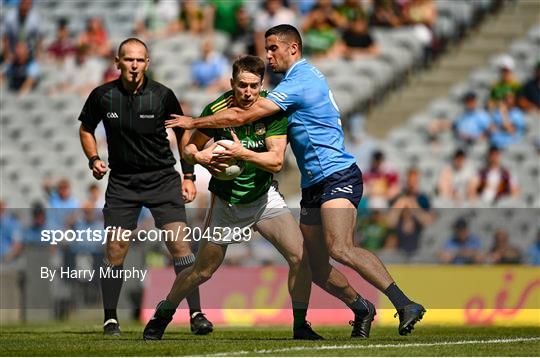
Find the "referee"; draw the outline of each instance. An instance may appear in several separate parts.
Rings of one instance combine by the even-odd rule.
[[[114,232],[115,238],[122,237],[122,230],[135,230],[142,205],[152,212],[157,228],[182,234],[186,225],[186,216],[184,202],[190,202],[196,197],[195,178],[192,166],[182,160],[183,182],[174,167],[176,162],[170,147],[164,123],[173,113],[182,113],[178,100],[170,89],[148,78],[145,73],[149,65],[148,49],[145,43],[135,38],[128,38],[120,44],[115,62],[121,73],[120,78],[100,86],[93,90],[86,102],[79,117],[81,124],[79,132],[81,143],[94,177],[99,180],[106,174],[108,168],[98,155],[94,131],[99,122],[103,121],[107,136],[110,172],[104,211],[105,227],[118,228]],[[129,241],[115,240],[109,235],[106,245],[105,269],[109,269],[112,274],[107,278],[102,277],[101,282],[104,310],[104,335],[121,335],[116,310],[123,280],[119,274],[129,247]],[[173,239],[170,234],[165,243],[173,258],[175,273],[179,273],[193,264],[195,258],[188,242]],[[207,334],[213,330],[213,326],[201,312],[198,288],[187,297],[190,310],[191,331],[197,334]],[[180,153],[189,138],[185,130],[174,128]]]

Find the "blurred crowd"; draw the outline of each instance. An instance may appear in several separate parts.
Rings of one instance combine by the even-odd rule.
[[[465,148],[478,143],[487,142],[491,145],[500,149],[505,149],[514,144],[522,142],[526,129],[526,125],[524,116],[525,112],[540,114],[540,60],[536,65],[535,72],[527,82],[523,84],[519,83],[514,74],[516,64],[511,56],[506,55],[499,58],[497,66],[500,72],[498,81],[491,86],[489,97],[485,102],[479,101],[477,94],[472,91],[466,93],[463,97],[463,111],[456,119],[442,118],[430,124],[428,131],[432,140],[437,142],[437,137],[440,133],[448,130],[452,131],[459,145]],[[536,145],[540,151],[540,141]]]
[[[229,64],[236,55],[248,53],[264,57],[264,31],[276,24],[287,23],[297,26],[303,33],[305,55],[315,62],[331,58],[341,58],[356,60],[377,56],[381,50],[370,32],[373,26],[381,28],[415,27],[415,34],[424,46],[426,63],[443,49],[448,39],[437,38],[432,29],[437,18],[437,10],[432,0],[301,0],[263,0],[255,12],[244,0],[190,0],[178,1],[142,0],[137,2],[131,33],[126,33],[125,37],[136,36],[148,41],[163,39],[182,32],[206,39],[198,59],[192,62],[191,81],[193,86],[218,91],[228,88]],[[103,19],[99,17],[88,17],[85,29],[78,33],[72,32],[68,18],[57,19],[55,38],[49,43],[44,42],[43,20],[35,3],[31,0],[7,1],[2,41],[1,72],[8,89],[22,95],[39,87],[41,66],[55,64],[59,70],[56,84],[42,89],[51,95],[60,92],[76,92],[84,96],[95,86],[115,78],[118,74],[113,62],[115,47]],[[222,53],[213,49],[211,34],[216,31],[226,34],[233,43]]]
[[[427,262],[458,265],[467,264],[521,264],[540,265],[540,227],[537,232],[535,241],[526,250],[513,244],[523,239],[514,232],[510,232],[502,225],[494,231],[493,235],[485,236],[471,230],[471,225],[466,217],[460,217],[452,225],[451,230],[440,233],[440,237],[446,237],[431,259],[416,262]],[[401,210],[386,210],[376,209],[372,210],[360,219],[356,240],[357,244],[378,254],[383,261],[397,263],[408,263],[420,251],[422,243],[422,231],[436,218],[436,214],[429,209],[418,208],[417,203],[409,202],[410,198],[405,198]]]
[[[103,258],[102,241],[65,241],[52,245],[42,239],[43,230],[88,230],[103,231],[103,219],[101,209],[95,209],[103,207],[103,194],[98,186],[93,184],[88,187],[85,199],[81,201],[71,191],[70,181],[64,178],[57,181],[45,180],[42,187],[47,196],[47,204],[35,202],[30,209],[6,209],[5,202],[0,202],[1,255],[0,262],[4,266],[18,261],[26,247],[45,247],[63,263],[75,262],[78,255],[88,256],[89,264],[98,268]],[[394,181],[393,190],[397,193],[385,208],[361,209],[358,216],[355,241],[357,245],[378,253],[383,260],[392,263],[407,263],[421,250],[424,230],[447,212],[435,211],[431,206],[429,197],[418,190],[418,172],[412,168],[408,173],[405,187],[401,191],[396,184],[396,176],[386,172],[387,177]],[[519,238],[510,239],[508,229],[493,222],[493,237],[484,237],[485,233],[474,233],[470,227],[470,218],[460,216],[443,232],[437,233],[439,238],[448,237],[446,242],[439,240],[439,248],[434,256],[418,261],[423,263],[434,262],[460,264],[525,264],[540,265],[540,226],[536,234],[536,238],[526,253],[512,244],[512,240],[523,240]],[[225,262],[230,265],[273,264],[282,262],[281,258],[264,240],[257,238],[244,245],[232,245]],[[141,246],[144,256],[141,266],[163,267],[172,263],[160,241],[146,242]],[[137,230],[147,231],[154,230],[154,222],[148,210],[142,209]],[[202,226],[205,212],[187,211],[191,227]],[[375,153],[375,160],[381,160],[380,153]],[[518,217],[523,212],[514,208]],[[388,199],[380,196],[381,204]],[[195,238],[193,242],[196,248],[197,242]],[[134,245],[142,243],[135,240]],[[26,221],[19,218],[26,217]]]

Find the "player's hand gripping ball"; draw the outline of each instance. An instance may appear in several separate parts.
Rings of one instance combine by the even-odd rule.
[[[239,176],[243,172],[245,164],[243,160],[230,159],[225,162],[228,166],[223,172],[212,174],[216,179],[223,180],[232,180]],[[217,142],[218,145],[213,149],[213,153],[218,152],[225,150],[226,149],[222,146],[218,143],[224,142],[227,144],[234,144],[234,141],[225,139]]]

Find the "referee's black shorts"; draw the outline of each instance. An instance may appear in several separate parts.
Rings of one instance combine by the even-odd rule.
[[[160,228],[166,224],[174,222],[186,222],[185,204],[182,196],[180,175],[173,166],[155,171],[131,174],[115,173],[111,171],[105,197],[104,215],[105,227],[114,226],[133,231],[137,226],[138,218],[143,205],[150,210],[155,221],[156,227]]]

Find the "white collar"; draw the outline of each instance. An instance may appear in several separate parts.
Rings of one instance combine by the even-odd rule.
[[[306,62],[306,59],[304,58],[302,58],[296,62],[289,68],[285,74],[284,78],[288,78],[287,77],[290,73],[298,64]]]

